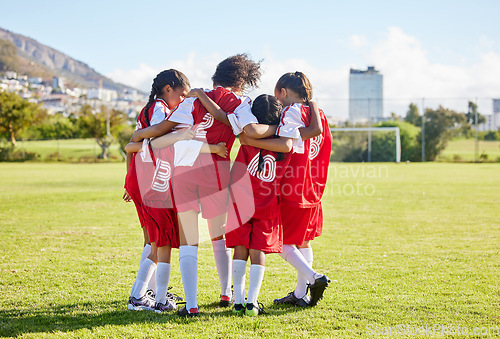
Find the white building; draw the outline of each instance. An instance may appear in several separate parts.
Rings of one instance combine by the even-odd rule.
[[[376,122],[383,119],[383,76],[372,65],[365,71],[353,69],[350,70],[349,85],[349,121],[353,123],[359,123]]]
[[[486,119],[485,123],[482,124],[478,126],[478,130],[481,131],[496,131],[500,129],[500,99],[493,99],[493,113],[490,115],[484,115],[485,119]]]
[[[117,91],[100,88],[91,88],[87,90],[87,99],[97,99],[108,102],[115,100],[118,98],[118,93],[116,92]]]

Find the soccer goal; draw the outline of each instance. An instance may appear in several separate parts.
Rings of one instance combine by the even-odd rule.
[[[372,133],[381,132],[383,131],[388,132],[395,132],[395,153],[396,157],[395,161],[400,164],[401,158],[401,146],[400,131],[399,127],[346,127],[344,128],[330,128],[330,132],[367,132],[368,136],[367,145],[367,161],[371,163],[372,149]]]

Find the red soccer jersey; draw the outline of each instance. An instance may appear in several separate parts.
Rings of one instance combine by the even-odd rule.
[[[219,121],[215,120],[198,99],[192,98],[187,98],[176,108],[172,112],[167,118],[170,121],[183,124],[194,125],[196,133],[196,139],[211,144],[216,144],[220,142],[225,142],[229,154],[235,139],[235,135],[232,128]],[[175,173],[176,177],[182,177],[182,180],[194,180],[202,186],[223,188],[228,186],[230,165],[229,158],[222,158],[214,154],[200,154],[194,165],[190,168],[178,168]],[[251,111],[250,100],[246,97],[241,97],[221,87],[217,87],[216,89],[206,92],[207,96],[211,98],[217,105],[229,115],[233,114],[238,116],[243,127],[248,123],[257,122]]]
[[[250,218],[259,219],[275,219],[279,214],[279,203],[278,198],[279,184],[286,170],[291,157],[291,153],[283,153],[283,160],[277,161],[277,153],[246,145],[240,146],[240,148],[234,164],[231,171],[231,177],[230,196],[233,204],[230,213],[238,212],[241,224],[247,222]],[[248,206],[256,206],[252,215],[248,213]],[[261,171],[258,170],[260,156],[263,160],[263,166]],[[250,180],[245,180],[244,176],[249,176]]]
[[[286,107],[283,111],[277,134],[281,136],[294,138],[294,148],[298,148],[301,153],[295,152],[292,154],[288,168],[281,181],[280,190],[280,196],[283,203],[295,205],[299,207],[306,208],[312,207],[319,203],[323,194],[327,179],[328,169],[331,151],[332,139],[327,120],[323,112],[320,109],[321,120],[323,127],[323,133],[317,137],[306,140],[302,143],[298,129],[305,126],[309,126],[310,122],[310,107],[299,104],[294,104]]]

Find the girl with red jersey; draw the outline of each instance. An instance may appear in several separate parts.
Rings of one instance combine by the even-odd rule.
[[[308,306],[315,306],[322,297],[324,291],[330,280],[324,275],[315,272],[312,268],[312,262],[313,256],[310,241],[322,233],[322,217],[321,198],[326,184],[331,148],[331,136],[326,118],[322,111],[315,109],[311,110],[312,88],[310,82],[304,74],[299,72],[285,74],[279,79],[275,88],[275,95],[285,107],[281,115],[280,123],[277,130],[277,135],[293,139],[293,151],[288,168],[280,183],[280,208],[283,226],[283,249],[281,256],[297,270],[297,284],[296,289],[283,298],[274,300],[275,304],[291,304],[303,307]],[[265,140],[257,140],[253,145],[257,146]],[[307,296],[308,287],[311,293],[310,301]],[[313,127],[306,130],[306,126]]]
[[[176,213],[173,208],[153,209],[146,207],[142,198],[146,190],[151,184],[154,172],[154,165],[145,151],[141,154],[133,153],[127,153],[128,168],[125,187],[126,193],[135,203],[141,223],[146,230],[148,238],[151,242],[151,253],[141,262],[128,304],[128,309],[135,310],[152,309],[156,307],[160,311],[177,308],[172,300],[167,300],[167,291],[170,274],[170,255],[172,246],[178,246],[178,230]],[[137,118],[137,131],[152,125],[157,124],[164,120],[170,112],[174,108],[183,100],[190,89],[189,82],[185,75],[178,71],[172,69],[160,72],[153,81],[151,93],[148,102]],[[148,285],[152,278],[156,276],[156,285],[155,300],[151,295],[147,295]],[[159,237],[160,232],[154,232],[160,223],[169,232],[166,237]],[[173,136],[172,143],[190,136],[185,133],[179,133]]]
[[[290,153],[279,153],[246,145],[244,134],[240,134],[240,140],[242,144],[231,170],[231,176],[230,191],[231,203],[229,207],[226,238],[227,246],[234,249],[233,262],[233,283],[235,302],[233,309],[234,313],[255,316],[262,312],[257,301],[265,270],[265,254],[272,253],[280,253],[282,249],[282,233],[278,199],[279,183],[286,170],[290,157]],[[261,124],[278,125],[282,106],[275,97],[267,95],[259,95],[252,104],[252,112]],[[248,294],[245,306],[245,276],[248,257],[251,261]],[[254,206],[252,210],[248,211],[248,206]]]

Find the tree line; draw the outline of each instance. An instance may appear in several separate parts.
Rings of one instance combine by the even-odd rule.
[[[133,127],[125,113],[119,110],[109,108],[102,104],[97,110],[88,104],[83,105],[76,114],[72,114],[68,117],[64,117],[60,114],[51,115],[39,104],[30,102],[17,94],[3,91],[0,95],[0,138],[4,139],[0,146],[0,160],[18,160],[19,152],[16,148],[18,138],[34,140],[87,138],[94,138],[101,149],[99,159],[108,159],[110,146],[113,142],[118,141],[122,147],[128,142],[133,131]]]
[[[426,108],[423,118],[416,104],[411,103],[404,118],[400,118],[393,114],[392,120],[379,123],[373,127],[399,127],[401,143],[401,161],[422,161],[422,142],[424,146],[425,161],[434,161],[437,157],[446,147],[451,138],[458,137],[470,138],[473,134],[477,115],[478,125],[485,122],[485,117],[477,112],[477,105],[473,102],[468,102],[468,112],[462,113],[439,106],[437,109]],[[336,161],[355,162],[368,161],[367,133],[351,132],[334,133],[332,159]],[[394,161],[396,157],[396,145],[395,132],[373,132],[371,143],[371,161],[376,162]],[[500,132],[491,131],[481,134],[482,138],[486,140],[500,140]]]

